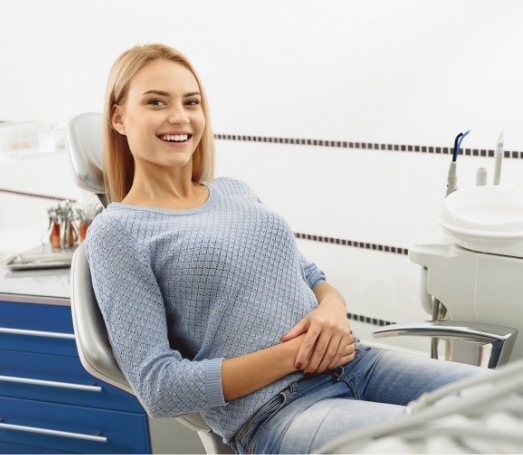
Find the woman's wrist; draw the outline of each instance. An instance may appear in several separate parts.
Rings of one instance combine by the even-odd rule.
[[[335,309],[343,311],[345,314],[346,310],[346,305],[345,301],[341,298],[339,298],[336,296],[329,296],[331,295],[323,297],[318,303],[318,306],[323,306],[321,307],[329,306]]]
[[[229,359],[225,359],[222,363],[222,390],[226,401],[241,397],[260,389],[285,376],[297,371],[295,360],[304,335],[256,352]]]
[[[325,304],[332,304],[336,303],[346,309],[346,303],[343,297],[335,288],[325,282],[318,285],[313,291],[318,301],[318,305]]]
[[[287,374],[289,374],[300,370],[300,366],[296,364],[296,359],[301,345],[303,341],[304,335],[292,339],[276,346],[281,348],[283,350],[281,359],[283,363],[283,367]]]

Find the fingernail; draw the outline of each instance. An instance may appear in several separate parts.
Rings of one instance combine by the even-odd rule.
[[[301,370],[302,368],[302,364],[300,363],[296,363],[295,367],[297,370]]]

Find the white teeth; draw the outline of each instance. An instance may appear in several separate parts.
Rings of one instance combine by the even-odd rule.
[[[161,138],[162,140],[172,142],[183,142],[188,140],[188,135],[186,134],[182,135],[162,135]]]

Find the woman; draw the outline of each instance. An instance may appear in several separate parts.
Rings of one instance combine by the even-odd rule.
[[[346,431],[400,417],[404,405],[422,393],[476,372],[474,367],[427,360],[358,345],[350,329],[342,296],[326,281],[323,273],[299,253],[291,229],[280,216],[263,206],[247,184],[228,178],[213,179],[213,139],[205,94],[197,75],[186,58],[177,51],[161,44],[135,47],[118,57],[110,73],[105,108],[105,174],[111,205],[95,219],[89,230],[86,247],[96,295],[105,320],[116,359],[146,411],[155,417],[170,417],[199,411],[211,428],[239,452],[292,453],[317,451],[326,441]]]

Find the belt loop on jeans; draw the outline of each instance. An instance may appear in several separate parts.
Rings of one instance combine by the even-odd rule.
[[[288,389],[291,397],[297,394],[298,392],[298,386],[297,382],[293,382],[289,385]]]

